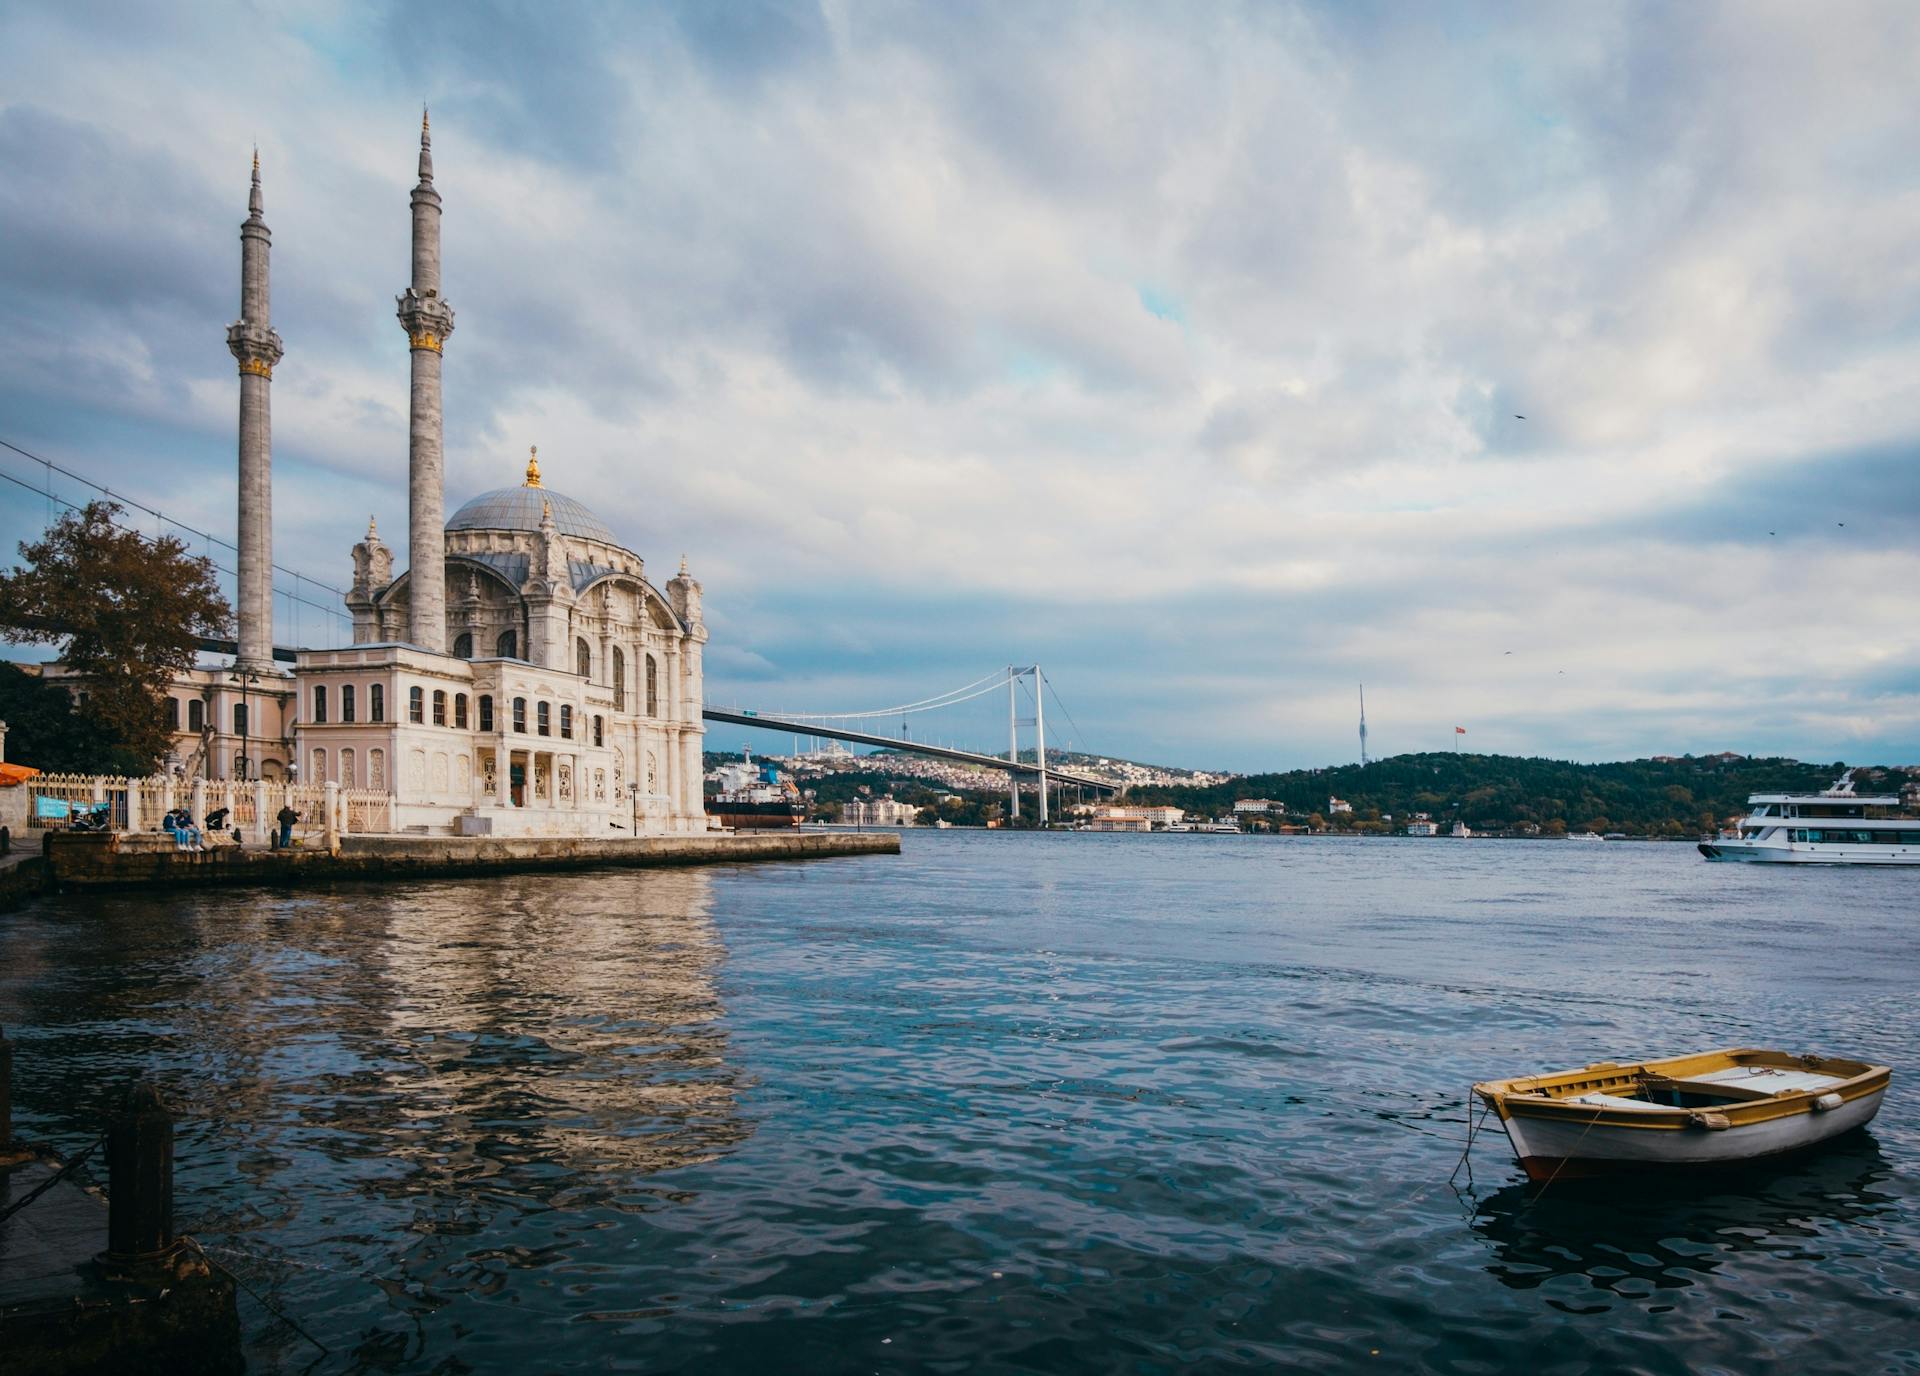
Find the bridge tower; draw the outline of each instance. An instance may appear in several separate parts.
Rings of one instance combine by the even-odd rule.
[[[1364,684],[1360,688],[1360,715],[1359,728],[1360,750],[1360,762],[1363,767],[1368,764],[1367,735],[1368,735],[1364,707]]]

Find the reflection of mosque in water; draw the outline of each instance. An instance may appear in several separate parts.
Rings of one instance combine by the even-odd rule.
[[[745,1139],[715,980],[726,954],[710,915],[710,875],[691,870],[569,875],[342,891],[278,902],[205,960],[232,959],[232,968],[200,967],[215,999],[178,1010],[180,1033],[204,1052],[182,1109],[212,1127],[207,1145],[235,1153],[257,1186],[301,1192],[288,1167],[314,1187],[470,1204],[478,1194],[536,1204],[623,1204],[622,1193],[647,1194],[640,1177],[715,1159]]]
[[[644,1174],[708,1161],[743,1140],[747,1130],[736,1113],[735,1071],[728,1065],[716,976],[726,954],[710,918],[710,877],[690,870],[631,876],[584,875],[564,882],[529,878],[475,904],[463,885],[423,889],[408,924],[418,936],[388,943],[381,973],[393,992],[381,1013],[395,1056],[386,1060],[376,1101],[389,1107],[376,1131],[387,1155],[409,1159],[430,1172],[471,1170],[488,1177],[518,1166],[559,1167],[570,1173]]]
[[[1858,1132],[1822,1152],[1795,1160],[1716,1175],[1713,1179],[1638,1177],[1627,1191],[1615,1179],[1565,1181],[1545,1192],[1533,1185],[1515,1185],[1496,1191],[1479,1202],[1473,1222],[1474,1231],[1492,1244],[1496,1258],[1487,1270],[1511,1289],[1533,1289],[1564,1277],[1585,1277],[1595,1289],[1625,1299],[1692,1286],[1744,1254],[1794,1255],[1827,1234],[1831,1225],[1861,1223],[1899,1207],[1901,1201],[1887,1187],[1895,1172],[1870,1134]]]

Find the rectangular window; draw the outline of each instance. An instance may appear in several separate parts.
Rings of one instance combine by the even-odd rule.
[[[384,722],[384,685],[376,683],[369,686],[369,721],[376,723]]]
[[[188,730],[195,733],[202,733],[205,729],[206,715],[204,702],[198,699],[190,699],[187,708],[187,722]]]
[[[180,702],[178,698],[168,697],[164,718],[168,731],[179,732],[181,717]]]
[[[512,703],[512,727],[515,732],[525,733],[527,729],[526,708],[526,699],[517,696]]]
[[[443,690],[435,690],[432,697],[433,724],[444,727],[448,724],[447,709],[447,693]]]
[[[248,707],[244,704],[235,704],[233,711],[233,734],[245,737],[248,733]]]
[[[573,710],[570,704],[562,704],[560,708],[560,734],[563,738],[571,739],[573,734]]]
[[[424,724],[424,689],[418,685],[409,688],[408,718],[411,723]]]
[[[353,723],[356,719],[356,695],[354,685],[348,684],[341,687],[341,722],[346,723]]]
[[[481,695],[478,700],[478,713],[479,731],[484,732],[493,732],[494,726],[493,699],[491,695]]]
[[[323,685],[316,685],[313,689],[313,721],[317,724],[323,724],[327,722],[327,688]]]
[[[454,725],[461,730],[468,727],[468,698],[465,693],[455,695],[454,704]]]
[[[601,747],[603,743],[603,717],[595,713],[593,720],[592,742],[595,747]]]
[[[546,701],[542,700],[537,705],[537,734],[544,736],[551,736],[551,705]]]

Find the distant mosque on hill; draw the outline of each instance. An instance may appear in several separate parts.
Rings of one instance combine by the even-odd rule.
[[[710,828],[702,806],[703,695],[701,586],[682,565],[661,591],[648,579],[644,561],[582,503],[542,485],[537,452],[530,451],[522,484],[481,493],[444,517],[441,367],[455,324],[440,281],[441,196],[435,188],[429,128],[423,115],[416,187],[411,192],[411,283],[397,299],[397,317],[410,342],[408,570],[394,574],[394,553],[372,526],[352,549],[351,646],[296,651],[291,680],[273,663],[270,387],[284,347],[271,325],[269,251],[257,155],[242,240],[242,311],[227,337],[239,370],[238,638],[235,665],[197,669],[176,685],[172,706],[182,767],[211,778],[282,776],[390,792],[395,830],[569,836],[703,832]]]

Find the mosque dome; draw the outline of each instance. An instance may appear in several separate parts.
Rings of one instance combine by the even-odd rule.
[[[550,506],[555,527],[561,534],[622,547],[609,529],[585,504],[554,490],[540,485],[537,458],[529,464],[526,485],[485,491],[466,502],[446,522],[446,531],[479,530],[536,532],[541,525],[543,506]]]

